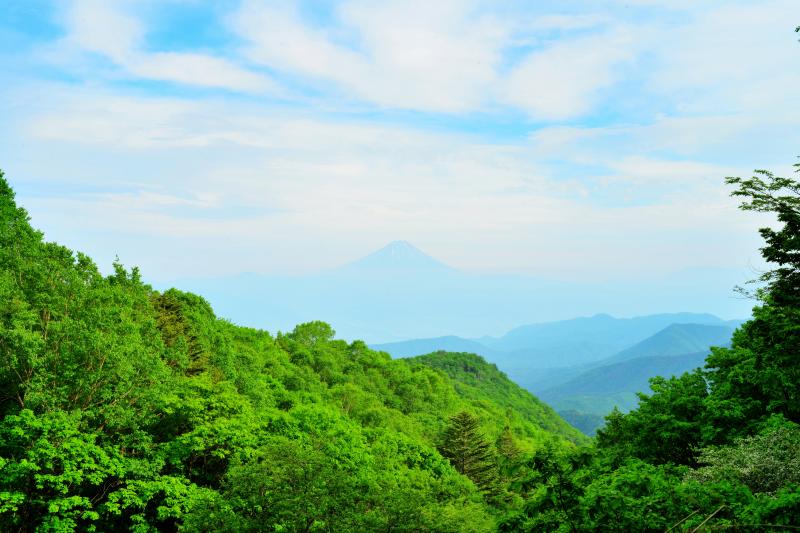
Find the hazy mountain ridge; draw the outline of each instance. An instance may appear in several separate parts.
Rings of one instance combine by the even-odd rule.
[[[580,429],[591,434],[603,423],[602,418],[596,418],[592,424],[585,417],[593,415],[600,417],[605,416],[615,407],[626,412],[636,407],[638,400],[636,393],[649,391],[649,379],[656,376],[668,377],[681,374],[702,366],[711,346],[729,346],[734,327],[730,326],[702,324],[673,324],[641,342],[593,365],[569,379],[546,388],[535,388],[536,394],[551,405],[563,416],[572,419],[584,417],[584,424]],[[729,321],[731,325],[739,321]]]
[[[385,351],[395,357],[405,357],[433,352],[438,350],[471,352],[483,355],[511,374],[521,370],[572,367],[578,368],[616,356],[629,358],[637,355],[622,355],[627,350],[632,350],[640,343],[660,334],[664,336],[675,335],[672,345],[667,338],[657,337],[650,344],[638,349],[649,349],[658,354],[659,349],[667,348],[670,354],[685,353],[697,350],[697,342],[703,343],[707,339],[701,338],[692,343],[692,334],[701,336],[707,325],[716,335],[711,335],[714,341],[729,337],[733,329],[729,324],[737,324],[741,321],[726,321],[710,314],[684,313],[663,313],[654,315],[629,318],[618,318],[605,314],[560,321],[532,324],[516,328],[499,338],[487,337],[468,339],[452,335],[433,338],[419,339],[371,345],[373,348]],[[691,324],[685,340],[678,333],[679,329],[669,329],[681,324]],[[679,346],[673,344],[683,341]]]
[[[575,284],[553,283],[522,276],[475,275],[461,272],[427,255],[406,241],[396,241],[358,260],[318,274],[302,276],[263,276],[252,273],[221,280],[191,280],[177,284],[206,296],[220,311],[220,315],[251,326],[270,324],[276,329],[289,330],[294,324],[329,317],[342,337],[371,339],[404,336],[409,340],[385,343],[371,343],[371,347],[398,357],[408,357],[440,351],[476,353],[491,361],[522,387],[537,394],[581,378],[590,369],[641,355],[684,355],[701,351],[713,344],[724,344],[739,321],[727,321],[709,313],[682,312],[650,314],[619,319],[607,313],[557,321],[530,323],[508,329],[500,336],[440,335],[417,337],[407,334],[412,331],[455,332],[499,329],[503,324],[524,323],[541,307],[531,303],[541,301],[553,316],[579,300],[584,307],[601,298],[603,292]],[[601,399],[594,394],[588,404],[599,409],[585,411],[586,402],[559,396],[559,408],[570,404],[577,419],[600,411],[603,415],[610,404],[626,408],[635,400],[636,386],[646,390],[646,379],[637,378],[632,385],[625,381],[622,390]],[[644,297],[635,286],[606,288],[618,302]],[[629,371],[638,376],[652,372],[635,364]],[[687,331],[673,329],[676,324],[692,324]],[[652,375],[660,373],[654,366]]]
[[[575,396],[606,396],[622,393],[647,392],[649,379],[656,376],[672,376],[702,366],[707,355],[707,350],[690,354],[644,357],[618,362],[590,369],[565,383],[539,393],[542,399],[555,405],[557,401]],[[634,406],[620,405],[620,409],[627,410]]]
[[[527,326],[514,327],[563,317],[588,316],[601,310],[617,315],[649,315],[662,309],[708,309],[708,302],[730,301],[730,288],[748,278],[747,272],[721,271],[699,277],[696,272],[674,273],[655,280],[622,280],[599,283],[558,281],[516,274],[478,274],[461,271],[434,258],[405,241],[395,241],[380,249],[352,262],[313,274],[290,275],[243,274],[210,278],[181,279],[153,285],[164,290],[173,286],[203,295],[225,318],[247,326],[289,331],[298,323],[321,319],[331,322],[342,339],[363,339],[372,344],[455,335],[480,342],[489,348],[512,352],[517,339],[526,347]],[[578,342],[568,345],[559,341],[543,345],[545,350],[534,355],[539,359],[550,353],[555,364],[576,364],[595,357],[594,353]],[[644,334],[621,343],[613,335],[601,355],[612,355],[648,335]],[[726,304],[725,314],[745,314],[750,311],[745,304]],[[699,321],[685,318],[683,322]]]
[[[536,367],[543,362],[525,356],[544,350],[541,346],[508,353],[489,348],[477,341],[452,336],[373,346],[396,357],[408,357],[418,353],[445,351],[468,351],[481,354],[504,371],[515,381],[547,402],[566,418],[577,422],[581,430],[591,433],[603,422],[603,417],[616,406],[626,412],[637,405],[637,392],[647,392],[651,377],[677,375],[702,365],[710,346],[727,346],[739,321],[726,321],[709,314],[676,313],[621,319],[605,315],[522,327],[510,332],[512,342],[505,345],[518,346],[521,331],[530,342],[535,342],[536,335],[548,342],[557,342],[561,334],[565,345],[574,347],[579,341],[595,358],[581,364],[565,367]],[[607,357],[599,357],[608,349],[610,336],[619,332],[627,340],[640,336],[654,327],[670,320],[682,321],[689,319],[701,320],[706,323],[671,323],[647,337]],[[569,325],[577,325],[577,333],[570,332]],[[502,346],[503,338],[495,340],[494,346]],[[593,336],[600,338],[593,344]],[[635,329],[641,327],[638,336]]]
[[[476,354],[493,360],[499,357],[499,352],[491,349],[476,340],[465,339],[457,336],[450,335],[431,339],[416,339],[391,343],[371,345],[372,349],[384,351],[396,358],[414,357],[439,351],[452,352],[459,352]]]
[[[711,346],[719,346],[728,345],[735,328],[730,326],[690,323],[670,325],[652,336],[634,345],[603,361],[603,363],[612,363],[644,357],[671,356],[680,355],[691,353],[700,347],[704,349]]]
[[[453,273],[458,271],[426,254],[407,241],[399,240],[391,242],[382,248],[362,258],[334,269],[330,272],[340,275],[374,273],[381,273],[387,270],[396,274],[406,271],[434,273]]]

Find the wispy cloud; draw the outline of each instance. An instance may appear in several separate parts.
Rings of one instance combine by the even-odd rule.
[[[788,20],[800,19],[800,5],[791,0],[711,2],[623,1],[604,4],[494,3],[472,1],[295,3],[243,1],[213,20],[226,39],[207,45],[201,32],[179,45],[154,38],[155,33],[188,31],[159,19],[162,4],[77,0],[53,15],[64,35],[31,38],[39,47],[15,65],[14,78],[0,88],[0,162],[21,185],[21,197],[49,236],[96,253],[127,248],[152,274],[167,278],[189,268],[201,273],[308,270],[337,264],[392,239],[410,239],[445,260],[464,268],[520,271],[557,276],[623,276],[695,266],[745,265],[756,249],[755,220],[738,212],[722,183],[722,176],[790,162],[800,142],[800,49]]]
[[[260,93],[277,89],[273,81],[263,74],[253,72],[237,65],[226,59],[203,53],[165,52],[148,52],[143,50],[142,45],[147,31],[142,22],[124,8],[131,7],[125,2],[109,2],[102,0],[74,0],[66,11],[65,21],[68,34],[60,46],[75,46],[79,50],[100,55],[111,61],[131,77],[252,93]]]
[[[232,19],[233,28],[250,43],[246,52],[250,58],[267,66],[302,76],[330,82],[350,96],[382,106],[431,111],[454,112],[469,111],[483,106],[489,85],[495,81],[501,48],[507,32],[490,17],[472,13],[468,2],[446,0],[441,2],[352,2],[344,4],[337,12],[339,24],[352,44],[337,43],[337,32],[311,26],[303,22],[290,3],[266,4],[247,0]]]
[[[228,269],[271,270],[312,269],[341,263],[364,249],[400,237],[427,245],[455,264],[474,269],[510,268],[557,276],[569,275],[566,262],[587,275],[578,265],[590,262],[600,272],[636,272],[648,258],[641,256],[643,248],[657,254],[659,236],[683,235],[698,251],[709,243],[695,238],[698,229],[719,234],[712,261],[732,261],[740,251],[731,245],[746,226],[754,235],[753,227],[717,185],[730,168],[631,155],[603,162],[604,174],[577,176],[546,164],[524,143],[487,143],[472,135],[420,132],[415,128],[278,116],[248,105],[127,98],[120,102],[98,92],[59,100],[61,117],[50,113],[34,119],[28,133],[30,140],[65,142],[76,158],[101,150],[123,150],[116,160],[120,168],[107,170],[120,182],[135,174],[140,189],[120,196],[80,196],[48,203],[33,202],[34,216],[63,216],[70,211],[83,213],[82,223],[153,239],[208,239],[220,253],[219,260],[204,260],[205,273],[220,273]],[[259,249],[303,249],[351,235],[359,238],[341,246],[326,259],[289,253],[265,263]],[[171,173],[174,164],[193,159],[212,161],[213,165],[186,173]],[[668,271],[686,264],[682,253],[661,260],[656,270]],[[164,271],[172,252],[166,250],[149,265],[156,272]],[[146,152],[171,162],[162,169],[141,158]],[[181,211],[186,204],[207,210],[209,216]],[[600,197],[611,187],[616,199],[611,204]],[[243,240],[252,243],[245,254],[239,249]],[[247,209],[268,215],[240,216]],[[213,209],[224,209],[225,217],[212,216]],[[628,228],[626,239],[619,241],[620,228]],[[479,253],[484,245],[492,247],[493,254]],[[619,189],[621,183],[642,189]]]
[[[633,40],[620,28],[612,32],[555,43],[526,57],[517,67],[513,69],[500,92],[501,98],[524,110],[534,118],[553,120],[574,118],[585,114],[596,105],[598,92],[619,80],[619,72],[614,69],[619,65],[634,58]]]

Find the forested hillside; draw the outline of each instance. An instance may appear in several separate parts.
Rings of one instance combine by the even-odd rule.
[[[728,179],[746,209],[777,214],[779,229],[762,228],[764,257],[777,267],[762,277],[753,318],[735,332],[730,348],[714,348],[703,370],[651,381],[652,393],[640,396],[639,407],[627,414],[613,412],[591,446],[541,402],[512,383],[497,368],[474,355],[439,353],[407,360],[395,360],[360,343],[335,340],[331,326],[315,321],[275,335],[218,320],[203,298],[175,290],[157,292],[142,282],[139,271],[116,264],[112,275],[104,277],[88,257],[44,240],[15,202],[9,184],[0,176],[0,529],[4,531],[598,531],[704,531],[710,528],[755,531],[800,528],[800,266],[800,183],[761,172],[750,180]]]
[[[657,376],[671,377],[703,366],[712,346],[728,346],[734,330],[727,326],[703,324],[672,324],[654,335],[613,356],[583,367],[574,368],[576,375],[561,382],[554,376],[554,384],[547,388],[539,388],[536,393],[568,421],[590,436],[604,424],[604,417],[617,408],[624,412],[635,408],[638,402],[637,393],[647,390],[650,378]]]
[[[482,361],[464,355],[464,368],[483,371],[463,383],[438,360],[395,361],[360,342],[335,341],[332,329],[322,321],[300,325],[290,333],[274,335],[220,321],[203,298],[175,290],[156,292],[142,282],[139,271],[116,264],[112,276],[103,276],[88,257],[47,241],[29,225],[27,213],[16,205],[10,185],[0,176],[0,521],[1,531],[59,530],[314,531],[492,531],[504,505],[505,485],[495,473],[502,457],[494,443],[513,442],[520,450],[571,449],[584,438],[553,412]],[[455,468],[456,459],[445,437],[452,417],[458,414],[475,424],[469,442],[488,445],[483,475]]]
[[[453,379],[456,390],[461,397],[480,403],[490,398],[492,406],[504,410],[495,414],[494,420],[507,420],[507,424],[519,417],[523,420],[536,421],[537,426],[557,434],[570,436],[576,441],[574,430],[546,404],[513,382],[493,364],[489,363],[479,356],[467,353],[453,353],[440,352],[404,360],[411,365],[422,364],[442,371]],[[512,426],[515,435],[524,435],[526,429],[522,427],[518,428]]]
[[[480,343],[498,342],[503,339],[468,340],[453,336],[414,340],[371,346],[398,357],[443,351],[476,353],[496,364],[516,382],[546,402],[571,424],[590,436],[604,424],[604,419],[615,407],[626,413],[638,404],[637,393],[648,389],[649,379],[656,376],[670,377],[702,366],[712,346],[729,346],[734,329],[741,321],[725,321],[712,315],[674,313],[622,319],[604,315],[526,326],[513,330],[506,336],[511,342],[528,343],[529,349],[518,352],[502,352],[491,349]],[[558,343],[562,345],[555,353],[556,358],[561,350],[574,350],[579,353],[593,353],[595,358],[581,365],[544,368],[538,368],[539,361],[531,354],[546,351]],[[596,358],[611,347],[638,337],[664,325],[653,334],[609,356]],[[685,324],[680,320],[696,320]]]
[[[564,383],[540,393],[541,398],[554,408],[568,421],[589,435],[594,435],[595,431],[604,424],[604,418],[615,409],[626,412],[636,407],[638,400],[637,393],[649,390],[649,380],[656,376],[671,377],[702,366],[709,352],[705,351],[691,354],[657,357],[643,357],[593,368]]]
[[[759,170],[752,179],[727,178],[744,209],[776,214],[778,225],[759,230],[765,241],[761,254],[776,267],[759,278],[760,286],[752,294],[758,304],[753,311],[754,318],[735,331],[730,347],[713,348],[704,368],[676,377],[651,379],[651,394],[641,395],[638,408],[627,414],[612,412],[592,447],[565,454],[538,452],[521,467],[519,486],[527,501],[522,511],[511,511],[501,524],[502,531],[760,531],[793,530],[800,527],[800,360],[800,182]]]

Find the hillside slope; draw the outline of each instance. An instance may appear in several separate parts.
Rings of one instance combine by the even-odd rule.
[[[636,344],[601,362],[605,364],[646,357],[680,355],[703,351],[707,353],[709,346],[728,346],[735,328],[724,325],[713,325],[693,323],[671,324],[652,336]]]
[[[580,436],[532,397],[512,393],[506,398],[495,389],[465,384],[432,365],[396,361],[358,341],[335,340],[333,328],[322,322],[305,323],[285,335],[239,327],[217,317],[202,297],[172,289],[160,292],[143,283],[139,271],[116,264],[112,275],[103,276],[89,257],[44,240],[30,225],[27,213],[16,205],[13,192],[0,173],[0,392],[0,530],[278,531],[492,531],[496,513],[486,497],[436,450],[451,416],[464,410],[475,415],[491,443],[507,425],[522,447],[534,449],[546,444],[570,449]],[[475,361],[466,356],[466,367],[475,368]]]
[[[521,433],[532,425],[538,426],[545,430],[577,440],[581,439],[580,434],[555,413],[552,408],[512,381],[495,366],[476,354],[437,352],[404,360],[413,366],[420,364],[442,371],[454,381],[456,390],[461,397],[479,405],[489,400],[496,406],[505,410],[504,415],[510,422],[519,421],[517,433]]]
[[[598,397],[615,395],[621,393],[646,392],[649,388],[649,379],[656,376],[666,376],[677,375],[702,366],[708,351],[703,351],[685,355],[638,358],[593,368],[566,383],[539,393],[542,399],[556,406],[559,401],[573,397],[594,396]],[[619,405],[624,410],[630,409],[634,405]]]
[[[553,385],[535,390],[537,395],[556,409],[564,418],[587,434],[591,434],[604,423],[603,418],[616,407],[626,412],[638,404],[637,393],[649,390],[649,379],[658,376],[669,376],[678,375],[702,366],[711,346],[729,346],[734,329],[728,325],[688,324],[672,324],[648,338],[613,356],[591,365],[568,369],[555,379]]]

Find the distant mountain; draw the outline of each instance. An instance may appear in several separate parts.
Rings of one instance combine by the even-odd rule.
[[[537,390],[537,395],[551,405],[566,418],[581,421],[582,431],[591,426],[592,415],[604,416],[616,407],[626,412],[637,405],[636,392],[649,392],[649,379],[656,376],[670,377],[703,366],[710,347],[729,345],[734,328],[726,325],[690,324],[672,324],[648,338],[610,357],[592,365],[561,383],[553,384],[549,388]],[[595,419],[599,425],[603,420]]]
[[[438,350],[475,353],[481,355],[514,373],[573,365],[579,371],[585,365],[616,355],[624,358],[624,348],[632,350],[627,358],[648,354],[681,354],[699,350],[716,342],[727,342],[733,329],[728,322],[710,314],[672,313],[630,318],[617,318],[604,314],[561,321],[534,324],[518,327],[499,338],[487,337],[468,339],[456,336],[446,336],[371,345],[375,349],[386,351],[395,357],[406,357],[434,352]],[[687,328],[669,328],[682,322],[691,322]],[[651,340],[647,338],[666,327],[663,333]],[[648,344],[630,346],[646,339]]]
[[[495,351],[488,348],[479,342],[455,336],[445,336],[437,338],[419,339],[381,344],[370,345],[370,348],[375,350],[384,351],[396,358],[402,358],[422,355],[440,351],[451,352],[462,352],[480,355],[490,359],[495,355]]]
[[[725,321],[708,314],[675,313],[623,319],[603,315],[515,328],[506,336],[488,341],[493,347],[504,346],[521,347],[520,332],[524,332],[526,341],[540,344],[510,352],[505,352],[485,346],[486,338],[477,340],[451,336],[406,341],[372,346],[372,348],[388,352],[394,357],[407,357],[441,351],[478,353],[494,363],[512,379],[550,404],[565,418],[590,435],[604,422],[603,417],[616,407],[627,411],[637,404],[636,393],[649,391],[649,379],[657,375],[667,376],[676,375],[703,365],[710,346],[729,345],[734,328],[741,321]],[[589,354],[592,359],[577,365],[547,368],[535,365],[549,362],[554,359],[534,360],[531,356],[560,343],[567,347],[580,346],[583,351],[578,355],[562,357],[563,361],[574,361]],[[615,345],[609,333],[618,333],[626,342],[636,338],[665,323],[669,324],[654,333],[608,357],[597,358]],[[698,320],[704,323],[667,323],[671,320]],[[558,354],[565,348],[556,346]]]
[[[654,356],[638,358],[610,364],[590,369],[565,383],[539,393],[541,398],[555,405],[557,401],[573,397],[596,396],[606,396],[628,392],[632,393],[649,391],[649,379],[656,376],[672,376],[702,366],[707,355],[707,350],[690,354],[667,356]],[[632,406],[619,406],[626,409]]]
[[[601,315],[569,321],[561,326],[526,326],[500,336],[516,325],[591,314],[600,310],[623,315],[645,315],[661,309],[707,309],[710,301],[725,314],[747,314],[749,304],[730,298],[731,287],[748,279],[748,272],[720,271],[713,275],[687,272],[656,279],[594,283],[563,282],[520,275],[466,273],[447,265],[405,241],[394,241],[372,253],[339,267],[307,275],[238,274],[226,277],[172,280],[154,286],[163,290],[173,286],[203,295],[226,318],[241,324],[273,331],[289,331],[299,323],[320,319],[331,323],[342,339],[363,339],[369,343],[386,343],[408,339],[435,338],[450,334],[477,341],[491,349],[510,354],[507,363],[519,362],[521,367],[577,364],[612,355],[673,322],[699,322],[703,320],[688,317],[667,319],[644,331],[635,323],[629,336],[613,317]]]
[[[635,408],[638,402],[637,392],[649,393],[649,379],[658,376],[668,377],[678,375],[702,366],[708,353],[704,352],[674,356],[647,357],[634,359],[592,369],[565,383],[551,389],[540,392],[538,396],[549,404],[566,419],[580,420],[583,426],[578,428],[590,435],[604,424],[604,419],[615,407],[625,412]]]
[[[358,260],[333,270],[333,274],[352,274],[377,273],[382,274],[388,271],[396,273],[401,272],[412,272],[417,273],[426,271],[444,273],[455,273],[455,269],[433,258],[406,241],[399,240],[389,243],[384,247]]]
[[[537,394],[573,379],[592,368],[639,357],[681,355],[703,351],[714,345],[727,345],[738,321],[726,321],[709,314],[675,313],[622,319],[601,315],[557,322],[537,324],[517,328],[500,338],[467,339],[455,336],[447,336],[371,345],[373,349],[385,351],[394,357],[407,357],[441,351],[476,353],[496,364],[520,385]],[[696,319],[702,323],[670,323]],[[517,348],[513,351],[502,351],[503,346]]]
[[[710,314],[682,313],[668,313],[629,318],[617,318],[604,314],[557,322],[534,324],[518,327],[499,338],[481,338],[480,342],[493,350],[506,354],[496,361],[501,367],[515,368],[538,367],[543,368],[579,365],[594,362],[611,356],[634,344],[644,340],[670,325],[681,323],[690,323],[700,325],[712,325],[729,327],[728,322]],[[697,348],[678,352],[686,353]]]
[[[701,351],[706,354],[710,346],[726,346],[730,343],[734,328],[726,325],[692,324],[672,324],[645,340],[634,345],[601,362],[612,363],[644,357],[679,355]]]
[[[594,436],[597,430],[604,425],[604,417],[599,415],[581,412],[571,409],[563,410],[558,412],[559,415],[572,426],[576,428],[586,435],[590,436]]]
[[[515,354],[501,352],[487,347],[477,340],[473,340],[455,336],[438,337],[369,345],[372,349],[386,352],[395,358],[404,358],[422,355],[440,351],[449,352],[461,352],[477,354],[502,367],[514,381],[526,389],[535,393],[552,386],[556,383],[562,383],[579,374],[585,370],[585,366],[567,367],[543,368],[536,366],[525,366],[526,359]]]
[[[593,364],[586,364],[566,367],[549,367],[545,368],[530,366],[532,367],[515,367],[507,370],[514,381],[533,393],[538,394],[542,391],[566,382],[591,368]],[[499,363],[503,368],[507,368],[505,364]]]

